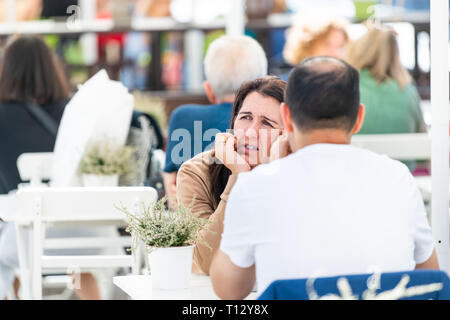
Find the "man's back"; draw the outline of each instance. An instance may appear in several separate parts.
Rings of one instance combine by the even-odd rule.
[[[197,154],[206,150],[214,141],[215,135],[219,132],[224,132],[230,128],[232,106],[231,102],[213,105],[184,105],[179,107],[172,113],[169,124],[169,131],[166,155],[166,162],[164,172],[176,172],[184,162],[190,159]]]
[[[257,168],[252,172],[241,175],[231,193],[225,216],[225,230],[221,248],[237,266],[247,267],[256,262],[256,271],[258,291],[262,290],[275,279],[288,278],[297,278],[386,271],[413,270],[416,264],[426,261],[432,253],[431,231],[427,223],[425,209],[419,192],[406,166],[401,163],[365,150],[348,145],[316,144],[304,148],[283,159]]]

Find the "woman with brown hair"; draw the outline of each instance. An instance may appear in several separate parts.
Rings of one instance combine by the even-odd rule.
[[[56,132],[66,104],[70,96],[70,88],[57,58],[48,46],[40,38],[28,36],[11,38],[4,50],[0,68],[0,194],[6,194],[16,189],[21,181],[16,164],[18,158],[22,153],[35,152],[49,152],[53,150],[56,137]],[[14,269],[18,267],[17,250],[13,223],[0,222],[0,301],[8,288],[14,278]]]
[[[15,38],[6,46],[0,67],[0,194],[7,193],[16,188],[21,181],[16,165],[17,158],[23,153],[30,152],[52,152],[56,137],[56,132],[52,133],[37,117],[34,111],[45,114],[54,127],[58,126],[66,104],[71,94],[69,85],[62,68],[56,56],[41,38],[29,36]]]
[[[177,191],[178,203],[187,206],[191,205],[192,212],[210,221],[200,235],[200,239],[194,249],[194,260],[193,271],[208,274],[213,255],[219,246],[221,237],[226,201],[239,173],[249,171],[258,165],[286,155],[289,151],[287,145],[287,139],[283,132],[283,126],[280,111],[280,105],[284,100],[285,82],[276,77],[264,77],[243,84],[237,93],[232,112],[231,128],[233,133],[220,133],[216,135],[214,149],[201,153],[182,165],[177,175]]]
[[[0,67],[0,194],[4,194],[16,189],[21,181],[16,165],[17,159],[22,153],[37,152],[53,152],[58,127],[66,105],[69,100],[71,93],[70,87],[63,70],[57,57],[41,38],[32,36],[13,37],[6,46]],[[12,284],[14,269],[18,267],[16,242],[14,235],[14,224],[0,222],[0,249],[0,299],[3,292],[1,282],[6,286]],[[80,288],[75,290],[81,299],[100,299],[100,292],[96,281],[91,273],[82,273],[80,278],[81,284]]]

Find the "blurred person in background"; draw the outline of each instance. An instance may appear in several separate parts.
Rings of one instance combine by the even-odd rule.
[[[16,165],[17,158],[21,154],[27,152],[52,152],[55,138],[40,122],[33,113],[29,113],[30,108],[39,109],[47,114],[58,125],[70,96],[71,91],[63,70],[57,57],[40,37],[24,36],[11,39],[5,49],[0,71],[0,155],[0,194],[4,194],[16,188],[21,181]]]
[[[53,152],[58,127],[66,105],[71,95],[70,87],[57,57],[41,38],[32,36],[22,36],[11,40],[6,46],[0,70],[0,194],[6,194],[16,189],[21,181],[17,167],[17,159],[22,153],[39,152]],[[0,222],[2,230],[0,236],[0,281],[6,290],[12,284],[15,268],[18,268],[17,249],[14,228],[14,224]],[[99,299],[100,295],[96,280],[92,274],[81,274],[81,287],[75,291],[81,299]]]
[[[360,84],[361,102],[366,106],[366,117],[359,134],[382,134],[427,132],[420,104],[420,97],[411,77],[408,71],[400,62],[399,49],[395,31],[390,27],[378,24],[367,25],[369,31],[363,36],[349,45],[347,61],[360,71]],[[414,166],[414,162],[407,162],[408,167],[412,170]]]
[[[183,105],[174,110],[169,121],[169,127],[165,166],[163,174],[164,184],[166,194],[169,198],[169,203],[172,207],[177,204],[176,188],[177,172],[183,163],[197,154],[207,150],[213,145],[215,134],[219,132],[224,132],[229,128],[232,115],[232,107],[236,92],[243,83],[266,75],[268,62],[264,51],[258,42],[247,36],[223,36],[212,42],[208,49],[204,62],[206,80],[204,84],[204,88],[211,105]],[[206,135],[207,131],[211,134]]]
[[[301,63],[306,58],[317,56],[327,56],[340,59],[344,58],[345,48],[349,40],[349,37],[346,29],[348,22],[342,18],[312,18],[300,17],[301,23],[295,24],[286,31],[286,43],[283,51],[283,55],[286,62],[295,67]],[[280,76],[283,80],[287,80],[289,73]]]

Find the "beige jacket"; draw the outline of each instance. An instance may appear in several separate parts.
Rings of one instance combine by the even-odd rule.
[[[193,213],[197,213],[200,217],[212,221],[207,226],[212,233],[205,229],[201,231],[200,237],[212,247],[212,250],[201,243],[197,243],[194,249],[193,272],[200,273],[209,274],[209,270],[212,260],[214,254],[219,247],[222,233],[225,208],[229,194],[236,180],[237,176],[231,175],[224,191],[221,196],[221,200],[217,206],[214,206],[214,198],[211,192],[211,184],[209,172],[209,167],[213,160],[211,153],[213,151],[206,151],[196,156],[182,165],[177,175],[177,195],[178,203],[187,206],[192,205],[191,209]],[[195,195],[194,203],[191,202]]]

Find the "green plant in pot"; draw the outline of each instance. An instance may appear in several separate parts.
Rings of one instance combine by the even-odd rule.
[[[135,253],[139,242],[142,241],[148,250],[148,257],[151,271],[152,283],[152,289],[181,289],[188,288],[191,273],[194,243],[198,241],[209,247],[207,243],[202,242],[199,238],[199,232],[205,228],[209,230],[207,225],[210,221],[198,217],[197,215],[192,213],[190,207],[180,205],[173,210],[167,210],[167,197],[165,197],[152,205],[143,205],[136,214],[132,213],[126,208],[122,206],[117,208],[127,215],[129,222],[126,231],[132,234],[133,242],[132,251]]]
[[[134,148],[129,146],[123,146],[117,145],[108,140],[91,142],[87,147],[80,163],[78,173],[82,177],[84,185],[93,187],[104,186],[117,186],[120,174],[121,175],[132,173],[134,161]]]

